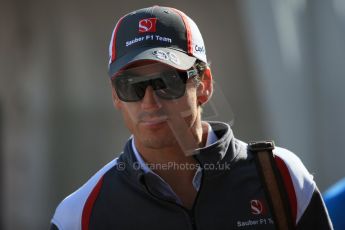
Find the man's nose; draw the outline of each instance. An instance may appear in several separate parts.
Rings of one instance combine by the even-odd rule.
[[[152,87],[152,86],[149,85],[146,89],[145,92],[145,94],[141,102],[141,106],[143,110],[155,110],[161,108],[161,103],[160,105],[159,100],[156,95]]]

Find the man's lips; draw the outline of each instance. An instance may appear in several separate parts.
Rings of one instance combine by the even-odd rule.
[[[148,117],[140,120],[140,124],[141,123],[145,125],[154,125],[162,123],[166,121],[167,121],[168,117],[167,119],[167,116],[161,116],[159,117]]]
[[[159,111],[151,112],[143,112],[139,114],[138,119],[139,123],[141,123],[148,126],[158,125],[159,124],[167,121],[168,119],[167,113],[166,115],[163,110],[157,110]]]

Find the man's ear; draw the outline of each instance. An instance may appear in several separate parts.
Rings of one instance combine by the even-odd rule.
[[[121,100],[118,97],[114,87],[110,79],[110,83],[112,92],[112,98],[113,104],[115,108],[121,110],[122,106]]]
[[[211,97],[213,93],[213,83],[211,69],[208,67],[207,67],[204,72],[199,86],[197,90],[197,92],[198,104],[201,105],[207,103],[207,102]]]

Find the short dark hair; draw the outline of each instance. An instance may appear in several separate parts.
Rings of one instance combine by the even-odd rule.
[[[204,72],[208,66],[208,64],[202,61],[198,60],[197,59],[194,65],[195,66],[197,70],[199,75],[203,75]]]
[[[199,85],[202,79],[203,75],[205,71],[209,66],[208,64],[202,61],[198,60],[197,59],[194,65],[194,66],[196,69],[198,73],[198,76],[197,76],[193,78],[196,83],[196,85]]]

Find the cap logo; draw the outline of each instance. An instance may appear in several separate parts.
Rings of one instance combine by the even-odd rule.
[[[169,52],[168,55],[169,53],[169,57],[170,61],[178,65],[180,64],[180,60],[179,59],[175,53]]]
[[[161,50],[155,50],[154,52],[153,50],[153,54],[157,59],[164,60],[168,60],[169,58],[167,53]]]
[[[167,61],[169,60],[175,64],[178,65],[180,65],[180,61],[178,57],[175,53],[171,52],[167,52],[160,50],[154,50],[152,54],[158,59]]]
[[[139,21],[139,33],[156,32],[156,24],[157,18],[146,18],[148,19],[143,19]]]
[[[195,50],[196,52],[205,53],[205,49],[204,46],[201,46],[195,45]]]

